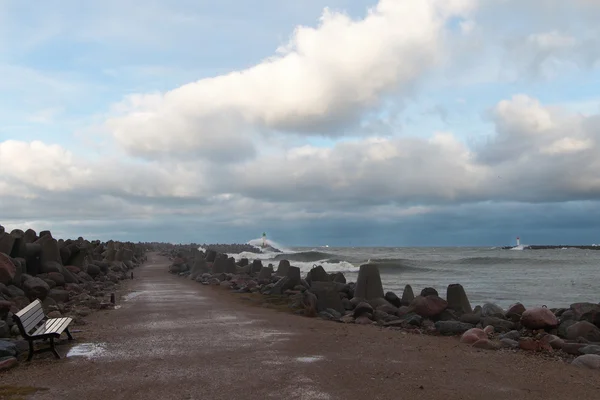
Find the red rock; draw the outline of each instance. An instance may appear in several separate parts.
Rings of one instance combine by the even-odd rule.
[[[522,350],[531,351],[539,351],[541,350],[539,342],[531,338],[520,338],[519,341],[519,346]]]
[[[438,315],[446,309],[448,305],[446,301],[437,296],[433,295],[430,295],[425,297],[421,296],[418,296],[411,302],[410,307],[414,312],[423,317],[432,317]]]
[[[6,370],[11,368],[17,365],[18,363],[17,359],[13,357],[8,357],[10,358],[7,358],[0,360],[0,371]]]
[[[553,327],[557,326],[559,322],[556,316],[547,308],[543,307],[539,307],[526,310],[522,315],[521,320],[521,324],[525,327],[529,329],[541,329]]]
[[[509,318],[511,318],[514,316],[518,316],[520,317],[526,310],[524,305],[520,303],[518,303],[511,305],[508,309],[505,315]]]
[[[561,340],[559,338],[553,335],[544,335],[539,341],[540,350],[549,351],[553,351],[553,348],[551,344],[554,340],[558,339]]]
[[[471,345],[476,348],[484,349],[489,350],[496,350],[500,347],[494,343],[487,339],[481,339],[477,341]]]
[[[363,315],[356,318],[355,323],[356,324],[363,324],[365,325],[374,323],[367,317],[367,316]]]
[[[75,274],[77,274],[82,271],[81,270],[79,267],[75,266],[66,266],[65,268],[71,272]]]
[[[11,283],[16,274],[16,268],[9,256],[3,253],[0,253],[0,283],[7,285]]]
[[[484,328],[484,332],[488,335],[490,335],[494,333],[495,329],[493,326],[489,325]]]
[[[482,329],[476,328],[472,328],[465,332],[462,336],[460,340],[460,342],[469,344],[473,344],[480,340],[487,340],[487,335]]]

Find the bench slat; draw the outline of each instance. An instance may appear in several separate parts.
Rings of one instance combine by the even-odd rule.
[[[33,309],[38,306],[41,307],[41,303],[37,298],[36,300],[32,302],[27,306],[15,314],[15,315],[21,319],[26,318],[26,314]]]
[[[56,318],[48,320],[35,331],[31,336],[36,337],[34,336],[39,336],[49,334],[61,334],[67,327],[71,322],[73,318],[64,317],[66,318]]]
[[[21,320],[24,330],[28,333],[40,323],[45,317],[44,311],[41,307],[35,312],[37,313],[29,315],[27,319],[23,320]]]

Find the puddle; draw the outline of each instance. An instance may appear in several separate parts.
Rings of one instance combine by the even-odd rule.
[[[84,343],[73,346],[68,352],[66,356],[69,357],[75,357],[96,358],[101,355],[106,351],[106,345],[103,343]]]
[[[122,298],[123,301],[128,301],[135,298],[144,293],[146,293],[143,291],[140,291],[136,292],[132,292],[125,295]]]
[[[299,357],[296,358],[295,361],[303,363],[312,363],[323,360],[326,357],[318,355],[317,356]]]

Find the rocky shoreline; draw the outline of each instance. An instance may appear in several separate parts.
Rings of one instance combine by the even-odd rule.
[[[372,325],[419,334],[458,336],[463,344],[487,350],[523,351],[567,361],[578,367],[600,369],[600,303],[577,303],[565,308],[527,307],[517,302],[506,310],[492,303],[472,307],[465,290],[459,283],[447,286],[445,299],[441,297],[435,288],[424,288],[416,297],[411,286],[407,284],[401,297],[391,292],[383,292],[378,266],[366,264],[361,266],[356,282],[347,282],[342,272],[328,273],[320,266],[316,266],[305,276],[287,260],[280,260],[276,270],[273,265],[264,266],[261,260],[235,259],[211,249],[203,252],[194,246],[181,246],[161,252],[172,260],[169,272],[194,280],[205,285],[213,285],[229,289],[232,293],[255,293],[264,296],[264,304],[278,304],[293,313],[342,323]]]
[[[13,314],[24,308],[33,300],[40,299],[47,317],[54,318],[65,316],[73,318],[72,327],[85,324],[84,317],[97,310],[114,308],[109,296],[115,292],[119,281],[132,278],[132,270],[146,261],[146,251],[153,248],[153,244],[91,241],[80,238],[73,240],[56,240],[49,231],[43,231],[38,234],[31,229],[24,231],[16,229],[8,233],[0,224],[0,371],[17,365],[21,354],[28,351],[28,345],[20,336],[18,328],[13,321]]]

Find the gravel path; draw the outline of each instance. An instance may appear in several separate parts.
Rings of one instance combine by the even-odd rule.
[[[136,279],[125,284],[119,297],[120,309],[94,313],[75,335],[77,342],[69,356],[59,360],[39,356],[30,364],[23,363],[17,368],[0,375],[0,384],[14,388],[26,386],[45,389],[26,397],[32,399],[200,399],[441,399],[600,399],[599,371],[580,370],[563,363],[521,353],[493,352],[474,349],[460,344],[457,339],[410,335],[371,326],[346,325],[306,318],[244,304],[233,295],[167,273],[169,261],[157,255],[150,255],[148,264],[136,270]],[[74,355],[80,347],[93,351],[86,356]],[[60,345],[59,352],[66,354],[70,345]]]

